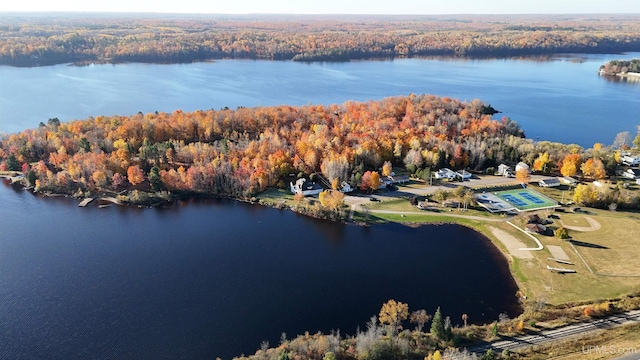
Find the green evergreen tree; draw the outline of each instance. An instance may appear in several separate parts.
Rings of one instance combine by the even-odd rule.
[[[154,191],[160,191],[162,187],[162,183],[159,169],[155,166],[153,167],[152,167],[149,174],[149,178],[151,186]]]
[[[444,326],[444,322],[442,316],[440,307],[438,307],[433,317],[432,324],[430,330],[431,334],[439,339],[444,339],[446,336],[446,334]]]
[[[6,164],[9,171],[20,171],[21,169],[21,167],[15,156],[15,155],[12,154],[8,156],[6,160]]]
[[[285,349],[280,355],[278,359],[281,360],[290,360],[290,358],[288,353]]]

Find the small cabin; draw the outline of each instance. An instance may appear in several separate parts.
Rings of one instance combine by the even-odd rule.
[[[538,184],[541,187],[557,187],[561,185],[560,180],[557,178],[547,178],[549,179],[544,179],[539,181]]]
[[[577,180],[571,177],[567,176],[563,177],[558,180],[563,184],[567,185],[574,186],[577,184]]]
[[[459,170],[461,171],[457,171],[456,174],[458,177],[464,181],[465,180],[467,180],[471,179],[472,175],[472,174],[464,170]]]
[[[547,227],[541,224],[534,223],[530,223],[525,226],[526,231],[532,233],[545,234],[547,231]]]

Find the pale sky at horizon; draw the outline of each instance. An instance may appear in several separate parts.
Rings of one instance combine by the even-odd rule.
[[[316,0],[312,1],[296,0],[189,0],[174,1],[142,0],[40,0],[25,1],[4,0],[0,6],[0,12],[23,11],[35,12],[46,11],[111,12],[134,12],[234,14],[270,13],[283,14],[423,14],[427,15],[446,14],[562,14],[573,13],[640,13],[640,0],[619,0],[615,1],[595,0],[398,0]]]

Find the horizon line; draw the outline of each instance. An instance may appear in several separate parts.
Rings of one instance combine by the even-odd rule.
[[[629,13],[611,12],[587,12],[543,13],[335,13],[331,12],[325,13],[262,13],[258,12],[254,13],[225,13],[203,12],[170,12],[148,11],[107,11],[85,10],[0,10],[0,13],[7,14],[104,14],[137,14],[170,15],[222,15],[226,16],[230,15],[243,16],[267,16],[271,15],[282,16],[330,16],[328,15],[339,16],[487,16],[503,15],[520,16],[578,15],[640,15],[640,12]]]

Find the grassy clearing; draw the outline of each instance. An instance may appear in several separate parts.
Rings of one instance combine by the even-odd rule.
[[[447,214],[454,215],[474,216],[488,218],[499,218],[503,215],[493,215],[484,210],[480,210],[470,207],[465,210],[463,209],[443,207],[436,209],[438,211],[430,211],[420,210],[416,207],[410,204],[408,200],[404,199],[390,198],[392,199],[387,200],[383,198],[381,202],[376,203],[374,202],[363,205],[368,209],[375,211],[401,211],[409,213],[419,213],[423,215],[426,223],[435,221],[429,221],[430,218],[435,217],[446,217]],[[411,214],[405,214],[408,216]]]
[[[592,332],[582,336],[578,336],[546,345],[529,348],[524,350],[516,351],[512,354],[512,359],[533,360],[545,360],[553,358],[559,360],[598,360],[611,359],[635,353],[640,357],[640,324],[631,324],[612,329]]]
[[[580,215],[578,216],[566,215],[562,215],[560,216],[564,224],[570,226],[583,227],[589,228],[592,225],[587,221],[585,217]]]
[[[600,223],[601,227],[598,231],[568,231],[575,241],[574,245],[578,251],[582,255],[594,272],[619,275],[636,275],[640,277],[640,238],[640,222],[636,219],[628,217],[621,217],[619,213],[600,211],[593,218]],[[584,216],[577,214],[568,214],[559,216],[565,224],[572,224],[584,220]]]
[[[289,190],[283,189],[268,189],[257,196],[261,204],[268,206],[273,206],[279,204],[290,206],[295,204],[296,202],[293,195]]]

